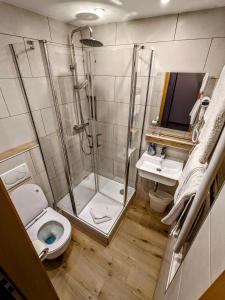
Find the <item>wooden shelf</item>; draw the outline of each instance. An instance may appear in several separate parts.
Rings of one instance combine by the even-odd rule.
[[[150,142],[163,145],[170,146],[176,148],[182,149],[184,150],[191,151],[194,145],[192,141],[190,139],[186,139],[172,136],[166,135],[149,133],[151,134],[145,134],[145,138],[147,142]]]
[[[31,143],[27,143],[14,148],[8,150],[1,153],[0,154],[0,162],[4,160],[8,159],[12,157],[22,153],[28,151],[33,148],[37,146],[37,143],[33,142],[29,142]]]

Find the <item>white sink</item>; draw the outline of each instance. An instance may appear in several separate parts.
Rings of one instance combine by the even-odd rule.
[[[171,159],[163,159],[159,157],[155,156],[152,156],[145,152],[138,161],[136,165],[136,166],[139,171],[139,175],[142,177],[170,186],[174,186],[179,178],[182,172],[183,166],[183,162],[176,161]]]

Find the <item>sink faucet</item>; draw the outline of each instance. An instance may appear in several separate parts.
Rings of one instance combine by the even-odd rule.
[[[161,150],[161,156],[160,154],[161,158],[161,159],[165,159],[166,157],[166,148],[167,150],[166,146],[163,146]]]

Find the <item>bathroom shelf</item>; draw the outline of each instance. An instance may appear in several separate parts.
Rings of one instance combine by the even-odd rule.
[[[37,147],[37,143],[33,142],[30,142],[16,147],[8,150],[1,153],[0,154],[0,162],[4,161],[5,160],[9,159],[24,152],[28,151],[33,148],[36,147]]]
[[[155,134],[151,133],[145,135],[145,140],[148,142],[169,146],[176,148],[182,149],[184,150],[191,151],[194,145],[192,141],[190,139],[186,139],[172,136],[160,134]]]

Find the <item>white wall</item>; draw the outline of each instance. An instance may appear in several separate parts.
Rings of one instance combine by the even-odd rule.
[[[50,52],[54,59],[57,63],[53,72],[63,72],[66,64],[69,71],[68,40],[68,33],[72,30],[72,26],[57,21],[1,2],[0,5],[0,153],[23,144],[33,141],[35,138],[25,103],[17,77],[15,69],[9,49],[8,44],[13,42],[17,54],[19,63],[36,125],[46,156],[48,169],[56,198],[60,198],[68,192],[64,173],[56,127],[49,84],[43,65],[39,46],[38,39],[44,39],[50,42]],[[52,199],[49,185],[38,147],[32,150],[0,163],[0,174],[12,168],[21,163],[26,162],[31,170],[32,177],[31,181],[41,185],[51,203]],[[31,39],[34,42],[35,50],[28,51],[29,46],[26,42]]]
[[[151,131],[156,130],[151,124],[151,120],[158,115],[161,99],[160,78],[155,76],[159,72],[171,71],[190,72],[209,72],[212,77],[218,78],[219,75],[225,62],[225,8],[218,8],[209,10],[152,18],[143,19],[134,21],[119,23],[108,24],[94,27],[94,37],[104,43],[104,47],[95,49],[95,56],[96,60],[95,69],[96,79],[98,91],[98,99],[101,100],[101,107],[108,109],[116,115],[120,114],[121,119],[126,120],[129,97],[131,48],[134,43],[143,44],[145,49],[140,51],[139,60],[140,60],[139,69],[140,84],[138,86],[144,96],[145,87],[144,82],[148,73],[150,48],[154,48],[156,54],[154,64],[154,68],[152,82],[152,97],[148,103],[148,117],[146,126],[146,130]],[[174,134],[183,137],[188,136],[188,133],[169,130],[170,134]],[[170,151],[170,153],[178,158],[184,158],[182,151]],[[106,87],[107,92],[102,90],[102,82],[104,82]],[[118,106],[118,102],[126,103],[125,107]],[[158,129],[163,133],[169,129]]]

